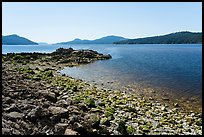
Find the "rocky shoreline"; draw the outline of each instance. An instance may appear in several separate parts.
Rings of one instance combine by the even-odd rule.
[[[89,63],[97,60],[110,59],[111,55],[104,55],[92,50],[73,50],[72,48],[66,49],[61,48],[52,53],[23,53],[2,55],[2,134],[5,135],[75,135],[154,135],[166,134],[173,135],[202,135],[202,114],[197,112],[184,112],[179,105],[175,103],[174,108],[170,108],[169,106],[151,98],[145,98],[145,96],[135,96],[130,93],[126,93],[122,91],[113,90],[102,88],[92,84],[66,76],[60,74],[56,71],[63,68],[66,66],[71,67],[85,63]]]

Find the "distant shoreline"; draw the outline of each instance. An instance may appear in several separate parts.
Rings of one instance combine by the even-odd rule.
[[[195,32],[185,31],[181,31],[179,32],[171,33],[169,34],[156,36],[140,38],[131,39],[122,37],[120,36],[115,36],[113,35],[107,36],[93,40],[88,40],[86,39],[82,40],[78,38],[75,39],[71,41],[64,42],[52,43],[53,44],[202,44],[202,32]],[[2,36],[2,44],[6,44],[10,43],[9,45],[13,44],[17,45],[22,44],[28,45],[26,44],[40,45],[39,43],[35,42],[34,42],[23,37],[21,37],[15,34],[11,35],[5,36]]]
[[[181,44],[44,44],[32,45],[28,45],[29,46],[35,46],[50,45],[202,45],[202,43],[183,43]],[[9,46],[7,45],[1,45],[4,46]],[[16,45],[10,45],[13,46],[18,46]],[[27,46],[27,45],[23,45],[23,46]],[[20,43],[19,45],[21,45]]]

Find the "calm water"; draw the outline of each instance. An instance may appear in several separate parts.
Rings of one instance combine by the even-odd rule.
[[[104,86],[108,86],[113,88],[120,89],[125,86],[134,87],[157,88],[164,89],[172,92],[179,96],[196,96],[201,98],[202,92],[202,44],[190,45],[180,45],[155,44],[151,45],[147,44],[143,45],[109,45],[97,44],[95,45],[56,45],[24,46],[26,45],[18,46],[4,46],[4,44],[2,49],[3,53],[14,52],[51,52],[60,47],[64,47],[68,48],[71,47],[75,49],[92,49],[105,54],[111,54],[113,58],[109,60],[97,61],[93,63],[85,65],[82,65],[78,67],[68,68],[61,70],[61,72],[73,77],[85,80],[91,82],[95,82],[99,84],[103,83]]]

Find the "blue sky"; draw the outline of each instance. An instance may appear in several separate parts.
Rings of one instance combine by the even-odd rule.
[[[136,38],[167,34],[173,32],[183,31],[202,32],[202,2],[58,2],[60,3],[52,2],[3,2],[2,7],[2,34],[5,35],[16,34],[37,42],[43,42],[54,43],[68,41],[78,38],[83,39],[90,39],[90,40],[110,35],[121,36],[127,38]]]

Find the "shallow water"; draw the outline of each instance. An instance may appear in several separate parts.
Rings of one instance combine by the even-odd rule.
[[[60,71],[61,72],[73,77],[85,80],[90,82],[94,82],[101,85],[103,82],[103,86],[106,87],[116,89],[127,89],[124,87],[135,88],[152,88],[159,89],[170,92],[174,93],[178,98],[181,96],[195,96],[199,98],[197,99],[202,99],[202,44],[176,44],[172,45],[164,44],[154,44],[132,45],[94,44],[90,44],[86,45],[28,45],[30,46],[22,45],[21,46],[17,45],[13,46],[3,45],[2,51],[3,53],[14,52],[53,52],[56,48],[63,47],[67,48],[71,47],[75,49],[91,49],[95,50],[104,54],[111,54],[113,59],[98,61],[85,65],[77,66],[79,67],[66,68]]]
[[[110,87],[120,89],[125,86],[129,85],[129,87],[136,87],[155,88],[175,93],[178,97],[181,96],[196,96],[201,98],[202,88],[202,49],[201,45],[113,45],[103,46],[99,45],[101,46],[98,51],[111,54],[113,59],[109,60],[97,61],[91,64],[84,65],[77,67],[70,68],[66,68],[63,70],[61,72],[76,78],[82,79],[88,81],[93,82],[93,81],[99,84],[103,83],[106,87]]]

